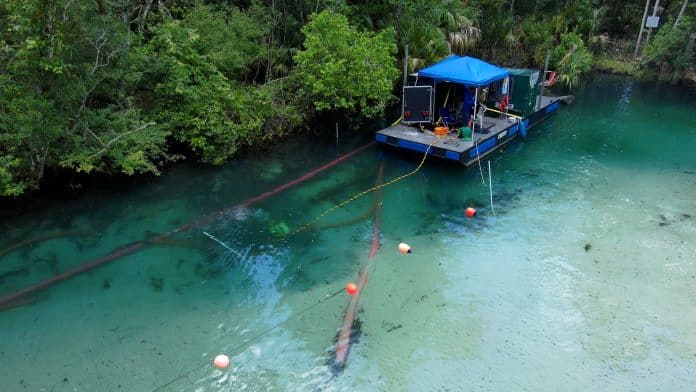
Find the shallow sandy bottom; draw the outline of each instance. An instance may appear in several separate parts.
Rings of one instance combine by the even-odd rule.
[[[654,163],[625,156],[644,154],[649,143],[606,145],[588,152],[559,148],[556,140],[576,140],[583,130],[575,125],[585,109],[568,110],[544,127],[549,136],[539,135],[493,159],[494,211],[490,207],[488,185],[482,185],[477,167],[467,171],[434,165],[384,190],[380,254],[367,261],[372,232],[371,219],[353,219],[371,211],[373,194],[355,201],[319,222],[329,228],[307,231],[285,241],[269,232],[280,221],[294,229],[342,200],[373,184],[378,163],[375,156],[363,155],[306,184],[252,208],[228,214],[214,224],[175,236],[178,246],[154,246],[40,293],[35,304],[0,312],[0,383],[3,391],[149,391],[166,384],[169,391],[307,390],[311,391],[398,390],[572,391],[577,390],[646,391],[691,391],[696,376],[696,166],[687,148],[673,139],[670,160]],[[151,233],[168,230],[207,209],[174,195],[132,207],[124,200],[118,215],[103,223],[97,240],[53,240],[1,259],[7,268],[19,268],[30,259],[42,267],[28,276],[3,282],[3,294],[49,274],[51,266],[63,270]],[[328,365],[349,296],[343,293],[319,303],[321,299],[357,279],[359,269],[368,266],[369,281],[361,299],[359,335],[350,352],[348,367],[336,376]],[[414,161],[387,156],[384,173],[388,180],[413,169]],[[221,351],[232,356],[232,366],[220,372],[208,363]],[[211,192],[212,209],[245,197]],[[98,219],[73,215],[71,227],[94,228]],[[415,252],[404,257],[395,250],[399,242],[408,242]],[[696,128],[690,120],[684,144],[696,142]],[[213,177],[221,193],[230,177],[223,172]],[[463,209],[473,204],[480,212],[473,220],[463,216]],[[203,234],[205,230],[235,250],[229,251]],[[239,345],[288,319],[292,319],[243,346]]]

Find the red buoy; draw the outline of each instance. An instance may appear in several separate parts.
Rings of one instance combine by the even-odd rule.
[[[470,218],[476,215],[476,209],[472,207],[467,207],[465,211],[466,216]]]
[[[351,282],[346,285],[346,291],[349,295],[353,296],[354,295],[358,292],[358,288],[357,285]]]

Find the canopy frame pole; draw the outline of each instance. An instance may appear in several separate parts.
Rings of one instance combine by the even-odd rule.
[[[477,108],[479,91],[479,87],[476,85],[475,94],[474,105],[473,112],[474,110],[473,116],[474,120],[472,121],[472,125],[471,129],[472,133],[472,142],[474,145],[476,150],[477,160],[480,172],[483,186],[485,182],[483,175],[481,166],[479,150],[478,149],[478,144],[475,137],[475,127],[477,119],[477,115],[478,111]]]
[[[475,90],[474,105],[473,110],[474,114],[473,112],[474,123],[477,119],[477,109],[479,90],[478,85]]]
[[[432,112],[436,106],[435,102],[437,97],[436,90],[438,82],[437,80],[434,80],[433,85],[432,95],[430,103],[429,113],[432,118],[430,121],[433,125],[434,126],[435,115]]]
[[[538,95],[536,101],[535,110],[539,110],[542,104],[542,99],[544,88],[544,84],[546,80],[546,75],[548,71],[549,62],[550,58],[550,49],[547,49],[546,55],[543,75],[539,79],[539,84]]]
[[[478,85],[475,89],[474,104],[472,118],[473,116],[473,120],[471,122],[472,140],[472,144],[473,142],[476,146],[475,137],[475,125],[477,118],[477,110],[476,110],[478,95]],[[477,158],[478,156],[478,149],[477,151]]]
[[[408,45],[405,45],[404,48],[403,70],[403,87],[407,86],[408,66]]]

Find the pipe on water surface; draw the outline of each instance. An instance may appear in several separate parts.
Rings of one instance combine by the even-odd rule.
[[[231,208],[209,214],[184,225],[178,227],[168,233],[160,234],[152,238],[131,243],[116,250],[107,255],[91,261],[30,286],[0,298],[0,307],[31,293],[33,293],[108,263],[119,258],[132,254],[142,249],[150,242],[164,239],[174,234],[209,222],[217,217],[237,208],[250,206],[286,190],[305,181],[330,168],[373,146],[376,142],[372,141],[347,153],[295,179],[262,194],[244,201]]]
[[[357,293],[352,296],[344,316],[342,326],[338,334],[335,356],[333,364],[333,369],[338,370],[344,369],[350,348],[352,328],[357,313],[360,296],[367,282],[368,274],[368,269],[370,262],[378,253],[380,243],[379,238],[381,219],[382,189],[380,188],[376,191],[375,198],[375,212],[373,224],[373,232],[371,245],[368,257],[368,262],[359,274],[358,289]],[[379,169],[376,186],[381,186],[383,181],[383,163],[381,163]]]

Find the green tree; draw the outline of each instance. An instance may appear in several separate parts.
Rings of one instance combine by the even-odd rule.
[[[263,22],[259,22],[258,18],[234,8],[225,7],[215,8],[210,5],[201,4],[196,6],[183,17],[182,27],[190,29],[199,37],[192,42],[194,50],[201,55],[206,57],[227,78],[233,80],[244,80],[248,77],[254,78],[253,72],[258,69],[258,63],[262,61],[266,53],[266,44],[263,39],[269,34],[268,27]],[[259,13],[255,7],[254,12]]]
[[[653,40],[648,45],[643,61],[644,65],[655,64],[660,65],[664,64],[668,65],[669,73],[669,78],[676,82],[682,71],[691,68],[696,68],[696,49],[690,36],[696,31],[696,4],[691,4],[682,15],[678,24],[669,23],[674,19],[666,21],[655,35]]]
[[[391,27],[377,34],[369,32],[362,32],[351,26],[344,15],[324,11],[312,17],[310,21],[302,30],[306,37],[303,50],[298,52],[294,60],[298,63],[293,77],[300,85],[302,94],[311,102],[316,110],[359,110],[366,116],[371,117],[383,112],[386,105],[392,98],[393,85],[399,74],[394,56],[396,52],[395,33]]]
[[[475,26],[475,20],[478,16],[477,10],[459,1],[444,0],[436,1],[410,0],[396,2],[404,9],[399,13],[403,15],[397,22],[398,39],[401,46],[409,45],[409,71],[415,71],[453,53],[462,54],[467,54],[474,48],[480,37],[480,29]]]
[[[164,134],[154,132],[140,117],[140,110],[132,107],[125,80],[130,42],[129,26],[121,19],[122,5],[114,3],[81,3],[65,0],[43,1],[22,1],[10,0],[0,5],[0,17],[4,28],[0,33],[0,150],[6,158],[2,160],[2,194],[16,194],[29,189],[37,188],[47,169],[62,167],[78,171],[114,173],[157,172],[157,164],[163,156]]]
[[[156,97],[148,117],[172,134],[173,138],[189,147],[201,161],[216,164],[221,164],[238,150],[240,145],[251,139],[253,132],[261,128],[264,104],[256,102],[253,88],[235,85],[216,67],[214,62],[197,50],[197,42],[200,37],[195,30],[183,27],[179,21],[168,21],[152,27],[153,38],[143,49],[144,55],[139,57],[143,63],[138,66],[147,84],[141,87],[151,91],[150,96]]]
[[[551,59],[553,64],[555,64],[559,73],[559,80],[569,88],[572,89],[578,85],[582,74],[589,72],[592,62],[592,56],[585,46],[581,37],[575,33],[566,33],[561,36],[561,42],[552,52]]]

